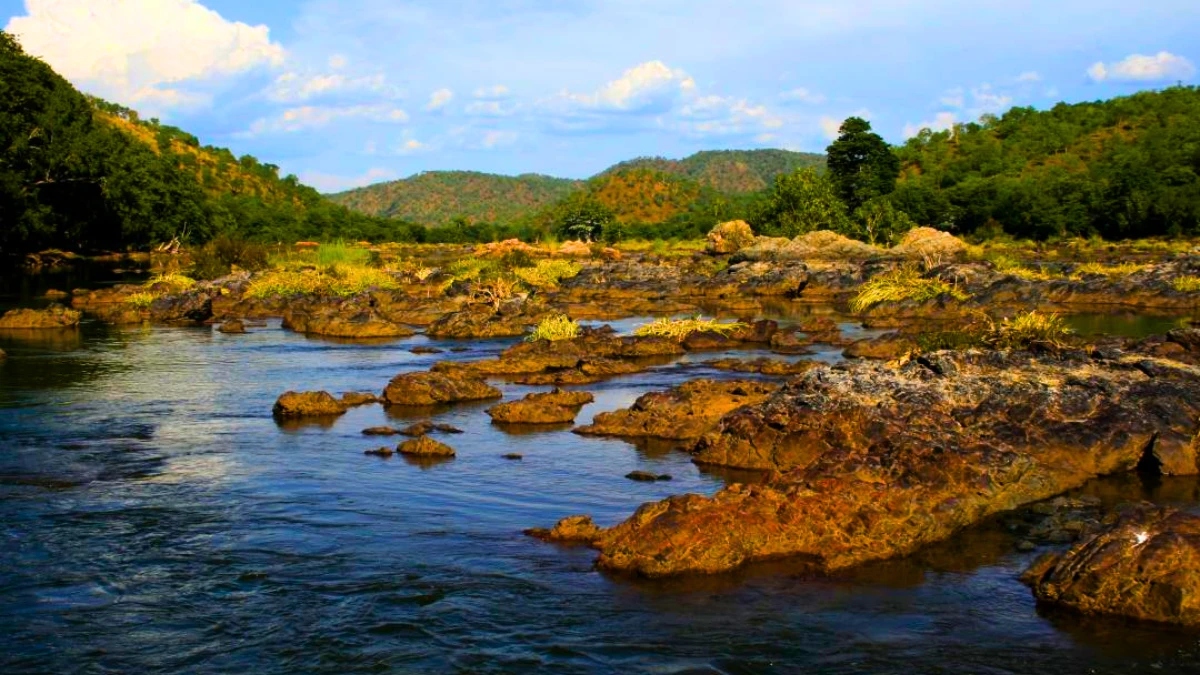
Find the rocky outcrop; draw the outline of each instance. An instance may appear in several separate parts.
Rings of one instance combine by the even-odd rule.
[[[416,334],[413,330],[402,325],[383,319],[372,307],[351,303],[344,303],[338,305],[314,307],[310,309],[289,309],[284,314],[283,327],[300,333],[330,337],[353,339],[369,339],[406,337]]]
[[[273,415],[277,418],[324,417],[341,415],[349,409],[350,405],[344,401],[336,398],[327,392],[322,391],[314,392],[301,392],[289,391],[279,397],[273,407]]]
[[[58,304],[53,304],[43,310],[27,309],[16,309],[6,312],[0,319],[0,329],[38,330],[70,328],[78,325],[82,316],[81,312],[67,308]]]
[[[426,436],[421,436],[401,443],[395,451],[403,455],[422,458],[446,458],[455,456],[455,450],[449,446]]]
[[[529,394],[521,400],[502,403],[487,410],[493,422],[512,424],[556,424],[573,422],[582,406],[594,400],[594,396],[586,392],[573,392],[556,389],[551,392]]]
[[[1117,352],[1039,356],[1017,352],[938,352],[902,363],[858,362],[818,368],[794,379],[762,403],[730,412],[695,447],[697,462],[779,471],[761,485],[733,485],[708,498],[689,494],[642,506],[631,518],[598,538],[601,567],[658,576],[690,572],[718,573],[757,560],[795,555],[826,571],[909,553],[990,515],[1061,494],[1097,476],[1134,470],[1139,464],[1173,474],[1197,473],[1197,433],[1200,429],[1200,370],[1178,363]]]
[[[722,416],[740,407],[762,403],[779,387],[775,384],[751,380],[719,381],[702,379],[690,381],[667,391],[652,392],[639,397],[631,408],[596,415],[593,424],[575,429],[578,434],[632,437],[647,437],[678,440],[698,438],[715,426]]]
[[[733,358],[727,358],[704,362],[705,366],[720,370],[748,373],[757,373],[770,376],[791,376],[801,374],[817,366],[817,362],[809,361],[796,361],[792,362],[764,357],[749,360]]]
[[[1065,553],[1048,555],[1038,560],[1022,577],[1039,601],[1065,606],[1084,613],[1119,615],[1143,620],[1200,626],[1200,516],[1147,504],[1131,509],[1098,533],[1078,543]]]
[[[405,373],[394,377],[387,386],[383,394],[383,399],[388,405],[401,406],[424,406],[501,398],[502,393],[471,374],[460,372],[427,372]]]

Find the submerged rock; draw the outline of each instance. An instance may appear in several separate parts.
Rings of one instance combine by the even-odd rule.
[[[334,397],[327,392],[322,391],[314,392],[299,392],[289,391],[280,396],[273,407],[273,415],[278,418],[336,416],[345,413],[350,406],[345,402]]]
[[[384,392],[383,397],[387,404],[399,406],[425,406],[466,401],[484,400],[502,397],[502,393],[482,380],[462,372],[417,372],[398,375],[390,381]]]
[[[0,329],[57,329],[74,327],[79,324],[82,316],[81,312],[67,308],[58,304],[53,304],[43,310],[27,309],[16,309],[6,312],[0,319]]]
[[[552,529],[538,528],[525,529],[524,534],[544,541],[564,543],[581,543],[592,544],[602,536],[604,531],[594,524],[590,516],[584,515],[577,515],[561,519]]]
[[[390,436],[399,434],[400,431],[390,426],[378,426],[364,429],[361,434],[368,436]]]
[[[665,474],[656,474],[646,471],[636,470],[629,473],[624,476],[628,479],[636,481],[645,482],[668,481],[672,480],[672,476]]]
[[[892,332],[880,336],[856,341],[844,350],[843,356],[847,358],[860,358],[890,360],[906,355],[917,349],[917,343],[911,339],[896,332]]]
[[[372,455],[382,457],[391,457],[394,453],[394,449],[384,446],[378,448],[364,451],[364,455]]]
[[[428,420],[416,423],[396,432],[402,435],[413,437],[420,437],[434,432],[438,432],[450,434],[461,434],[463,431],[451,425],[443,423],[435,423]]]
[[[667,391],[651,392],[638,398],[631,408],[596,415],[593,424],[575,429],[578,434],[673,439],[685,439],[698,438],[715,426],[722,416],[738,408],[763,402],[778,388],[778,384],[748,380],[720,381],[703,379],[690,381]]]
[[[229,334],[243,334],[247,332],[244,322],[240,319],[233,318],[225,320],[217,329],[219,332]]]
[[[582,406],[593,401],[595,396],[586,392],[570,392],[557,389],[551,392],[529,394],[521,400],[502,403],[487,410],[494,422],[516,424],[552,424],[573,422]]]
[[[516,461],[519,460],[523,460],[523,455],[518,453],[509,453],[501,456],[503,459]]]
[[[346,392],[342,394],[341,401],[348,407],[355,407],[380,402],[379,397],[370,392]]]
[[[1089,614],[1113,614],[1137,619],[1200,626],[1200,516],[1147,504],[1128,511],[1106,528],[1061,554],[1050,554],[1037,561],[1022,577],[1039,601],[1061,605]]]
[[[454,449],[449,446],[425,436],[421,436],[401,443],[396,450],[400,454],[417,457],[454,457],[456,453]]]
[[[1143,356],[1091,357],[1076,352],[1054,357],[1015,352],[942,352],[900,364],[857,362],[815,369],[791,381],[764,402],[730,412],[695,448],[697,462],[781,472],[762,485],[733,485],[708,498],[690,494],[644,505],[632,517],[598,538],[601,567],[658,576],[690,572],[719,573],[752,561],[787,556],[802,556],[818,568],[830,570],[909,553],[986,517],[1071,490],[1096,477],[1151,466],[1173,474],[1197,473],[1196,435],[1200,428],[1200,370],[1164,360],[1146,369]]]

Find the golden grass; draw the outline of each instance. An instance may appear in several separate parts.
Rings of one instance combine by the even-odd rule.
[[[517,278],[529,285],[538,288],[556,288],[562,280],[572,278],[579,274],[583,266],[573,261],[561,259],[549,259],[547,260],[539,260],[534,267],[522,268],[516,268],[513,272]]]
[[[1190,275],[1178,277],[1172,280],[1172,285],[1175,290],[1182,292],[1195,292],[1200,291],[1200,277]]]
[[[1102,275],[1110,277],[1117,277],[1128,276],[1144,270],[1149,266],[1145,264],[1129,263],[1123,263],[1110,265],[1102,263],[1091,262],[1078,265],[1075,269],[1071,277],[1077,279],[1086,275]]]
[[[714,319],[706,320],[698,315],[690,318],[679,319],[661,318],[650,323],[642,325],[635,330],[634,334],[638,336],[656,336],[667,337],[680,340],[695,332],[710,332],[727,335],[748,327],[744,322],[719,323]]]
[[[159,295],[148,291],[142,291],[126,296],[124,303],[140,310],[144,310],[149,308],[153,301],[159,297]]]
[[[548,316],[540,322],[532,332],[525,339],[531,342],[539,340],[560,341],[574,338],[578,336],[581,330],[578,323],[565,314]]]
[[[295,269],[279,268],[265,272],[251,280],[246,296],[252,298],[262,298],[276,296],[309,295],[351,296],[374,288],[382,290],[396,290],[400,288],[399,282],[388,272],[370,267],[335,264],[322,269]]]
[[[1072,331],[1056,313],[1044,314],[1032,311],[1012,318],[1003,319],[999,324],[991,323],[983,335],[983,342],[989,346],[999,349],[1027,349],[1033,347],[1060,349],[1065,345],[1065,340],[1071,336]]]
[[[912,300],[918,302],[934,299],[943,295],[947,295],[962,302],[970,297],[967,293],[948,283],[936,278],[926,278],[914,268],[904,267],[877,275],[864,283],[850,303],[851,312],[861,313],[879,304]]]
[[[156,275],[144,284],[147,289],[161,284],[167,287],[164,293],[178,293],[189,289],[197,283],[194,279],[177,272]]]

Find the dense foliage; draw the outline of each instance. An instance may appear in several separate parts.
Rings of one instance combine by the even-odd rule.
[[[769,187],[777,176],[790,173],[803,168],[822,168],[825,164],[825,157],[819,154],[770,149],[755,150],[734,150],[702,151],[680,160],[671,160],[660,157],[643,157],[618,163],[600,174],[616,173],[633,169],[649,169],[686,178],[702,186],[727,194],[736,194],[760,191]]]
[[[828,174],[840,197],[850,211],[856,211],[869,201],[891,194],[894,190],[901,163],[880,135],[872,133],[870,123],[860,117],[850,117],[841,125],[838,137],[827,147],[827,160]]]
[[[43,62],[26,54],[12,37],[0,31],[0,250],[8,252],[53,247],[68,249],[113,249],[147,246],[176,238],[200,243],[221,234],[271,241],[344,237],[350,238],[413,239],[425,232],[406,223],[367,217],[326,201],[312,188],[300,185],[294,176],[278,177],[278,168],[249,156],[235,158],[228,150],[200,146],[195,136],[153,120],[140,120],[136,112],[83,95]]]

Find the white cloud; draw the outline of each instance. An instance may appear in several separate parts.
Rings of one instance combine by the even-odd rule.
[[[939,98],[939,103],[947,107],[962,108],[965,104],[965,93],[963,87],[956,87],[956,88],[948,90]]]
[[[976,116],[985,113],[996,113],[1001,112],[1011,106],[1013,100],[1012,96],[998,92],[989,84],[985,84],[971,90],[974,107],[972,113]]]
[[[129,105],[140,103],[168,108],[209,102],[210,95],[198,92],[184,93],[178,85],[183,84],[200,87],[262,67],[279,67],[285,59],[284,48],[270,40],[268,27],[228,21],[195,0],[27,0],[25,16],[12,17],[4,31],[17,35],[26,51],[45,60],[61,74],[88,91]]]
[[[515,110],[511,107],[505,108],[500,101],[491,101],[480,100],[473,101],[464,107],[464,112],[469,115],[473,116],[492,117],[502,117],[510,115]]]
[[[1027,71],[1020,74],[1016,79],[1017,82],[1037,82],[1041,80],[1040,74],[1034,71]]]
[[[414,139],[408,139],[402,143],[398,151],[401,154],[412,154],[427,149],[427,146],[423,143]]]
[[[1166,51],[1161,51],[1153,56],[1133,54],[1120,61],[1107,64],[1098,61],[1088,69],[1087,73],[1093,81],[1100,82],[1109,80],[1139,82],[1189,79],[1196,73],[1194,65],[1184,57],[1172,54]]]
[[[936,131],[944,131],[952,128],[956,121],[956,117],[955,113],[949,112],[941,112],[936,114],[933,120],[921,122],[917,124],[908,124],[904,126],[903,135],[905,139],[911,138],[919,134],[922,130],[927,128]]]
[[[287,109],[277,116],[270,118],[261,118],[253,123],[248,131],[238,134],[242,137],[253,137],[269,133],[288,133],[328,126],[332,122],[343,119],[355,119],[366,121],[384,123],[403,123],[408,121],[408,115],[404,110],[385,104],[335,107],[305,106]]]
[[[551,108],[626,111],[636,111],[664,105],[680,96],[693,93],[696,89],[695,81],[684,71],[672,68],[657,60],[643,63],[626,70],[622,75],[591,94],[581,94],[564,91],[545,102]]]
[[[493,100],[498,100],[507,98],[510,92],[506,86],[502,85],[495,85],[488,87],[481,87],[476,89],[473,93],[474,98],[478,99]]]
[[[373,167],[367,170],[364,174],[357,176],[341,176],[319,172],[302,172],[299,177],[301,182],[312,186],[324,193],[338,192],[368,185],[374,183],[392,180],[398,177],[396,173],[386,168]]]
[[[425,107],[425,111],[434,111],[442,108],[451,102],[454,96],[453,91],[447,88],[443,88],[437,90],[432,93],[429,101]]]
[[[825,95],[811,91],[805,88],[796,88],[783,93],[779,97],[781,101],[796,102],[817,105],[827,102],[827,98]]]
[[[516,132],[511,131],[493,130],[485,131],[481,144],[484,149],[492,149],[498,147],[511,145],[515,143],[518,136]]]
[[[351,92],[366,92],[389,99],[399,98],[399,92],[388,87],[383,75],[375,75],[353,78],[337,73],[331,74],[301,75],[295,72],[286,72],[278,77],[267,90],[267,97],[274,101],[288,103],[300,102],[320,97]]]

